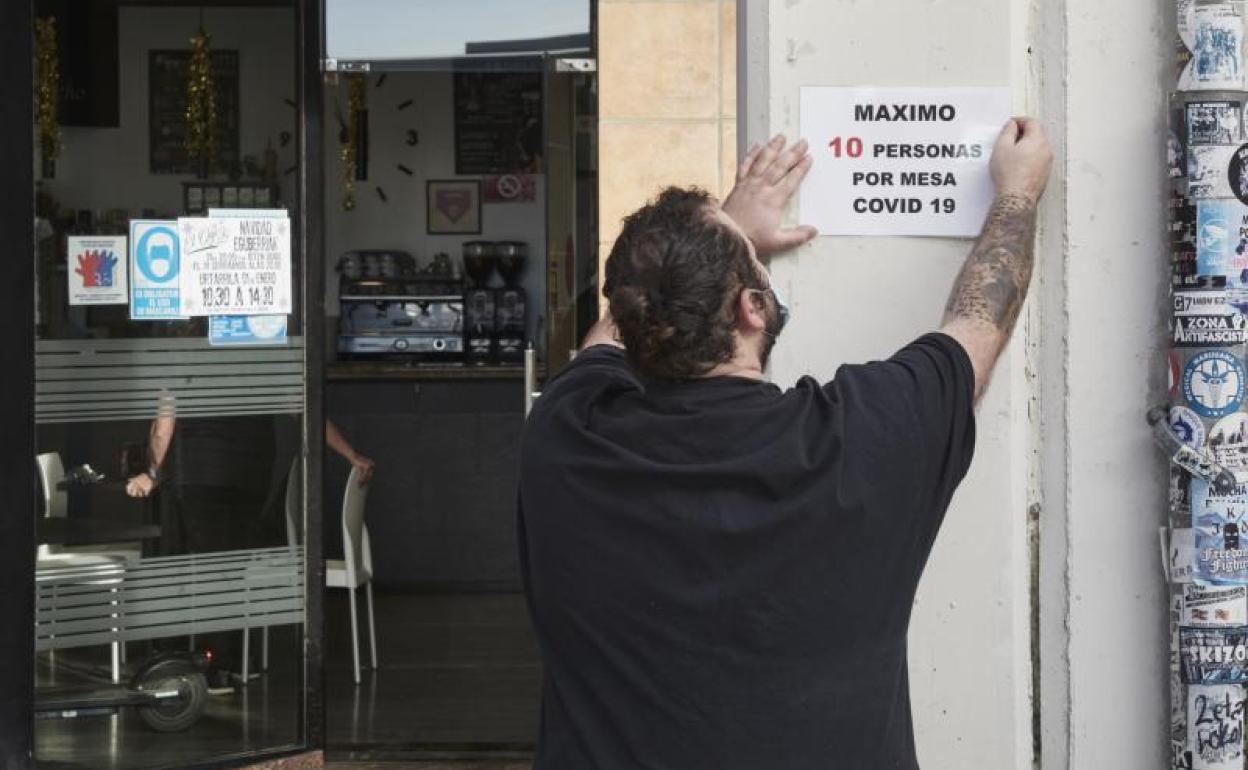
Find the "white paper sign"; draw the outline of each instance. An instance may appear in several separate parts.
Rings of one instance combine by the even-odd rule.
[[[68,297],[70,305],[128,304],[129,299],[127,276],[127,238],[123,236],[69,236],[67,240],[68,278]]]
[[[292,312],[291,236],[289,219],[285,217],[233,217],[191,218],[178,219],[179,240],[182,250],[181,293],[183,314],[189,316],[226,315],[278,315]]]
[[[816,226],[822,235],[883,235],[977,237],[995,193],[987,167],[995,141],[1010,115],[1010,94],[1007,88],[861,88],[805,87],[801,89],[801,136],[809,141],[816,162],[800,191],[800,221]]]

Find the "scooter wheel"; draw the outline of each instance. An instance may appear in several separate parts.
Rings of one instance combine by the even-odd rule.
[[[178,732],[187,729],[197,721],[202,713],[208,696],[208,686],[205,676],[199,672],[188,672],[176,675],[162,674],[142,683],[143,689],[148,691],[174,689],[179,690],[179,697],[170,699],[159,705],[141,706],[138,710],[141,718],[148,727],[159,732]]]

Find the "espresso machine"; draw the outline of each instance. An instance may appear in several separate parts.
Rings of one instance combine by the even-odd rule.
[[[520,242],[501,242],[494,244],[498,271],[506,286],[496,292],[495,315],[496,320],[497,360],[502,365],[523,365],[526,342],[526,293],[521,283],[527,260],[527,244]]]
[[[463,296],[463,304],[465,316],[463,344],[466,362],[471,365],[483,366],[492,364],[496,359],[495,291],[487,287],[489,280],[496,267],[497,259],[493,243],[485,241],[471,241],[463,244],[462,251],[464,271],[472,286],[466,289]]]
[[[436,261],[426,270],[418,270],[415,258],[403,251],[350,251],[339,258],[338,267],[341,277],[339,288],[341,317],[338,349],[340,357],[346,359],[396,359],[421,363],[461,363],[464,355],[464,313],[462,281],[448,271],[449,260]]]

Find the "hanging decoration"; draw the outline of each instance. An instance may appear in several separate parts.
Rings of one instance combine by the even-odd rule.
[[[216,86],[213,73],[211,51],[211,38],[201,25],[197,33],[190,39],[191,51],[187,77],[186,112],[187,130],[186,149],[188,158],[199,170],[199,176],[204,179],[209,176],[217,160],[219,129]]]
[[[355,210],[356,202],[356,183],[360,176],[361,152],[364,116],[366,109],[366,92],[367,82],[363,74],[352,74],[347,76],[349,113],[341,137],[340,157],[342,161],[343,189],[342,208],[347,211]]]
[[[54,176],[56,159],[59,155],[61,144],[58,115],[60,84],[60,68],[55,17],[49,16],[34,21],[34,109],[37,139],[42,161],[42,174],[46,179]]]

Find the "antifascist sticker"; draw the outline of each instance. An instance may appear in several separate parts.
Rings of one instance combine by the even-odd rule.
[[[1197,628],[1181,627],[1180,632],[1181,671],[1183,683],[1191,685],[1216,684],[1241,684],[1248,681],[1248,628]]]
[[[1237,410],[1243,401],[1245,390],[1245,374],[1244,367],[1237,357],[1223,350],[1207,350],[1193,357],[1187,364],[1184,370],[1182,384],[1184,396],[1190,407],[1203,417],[1219,418]]]
[[[1173,344],[1178,347],[1204,347],[1242,345],[1248,342],[1248,320],[1240,313],[1234,312],[1226,315],[1211,315],[1179,316],[1174,319]]]

